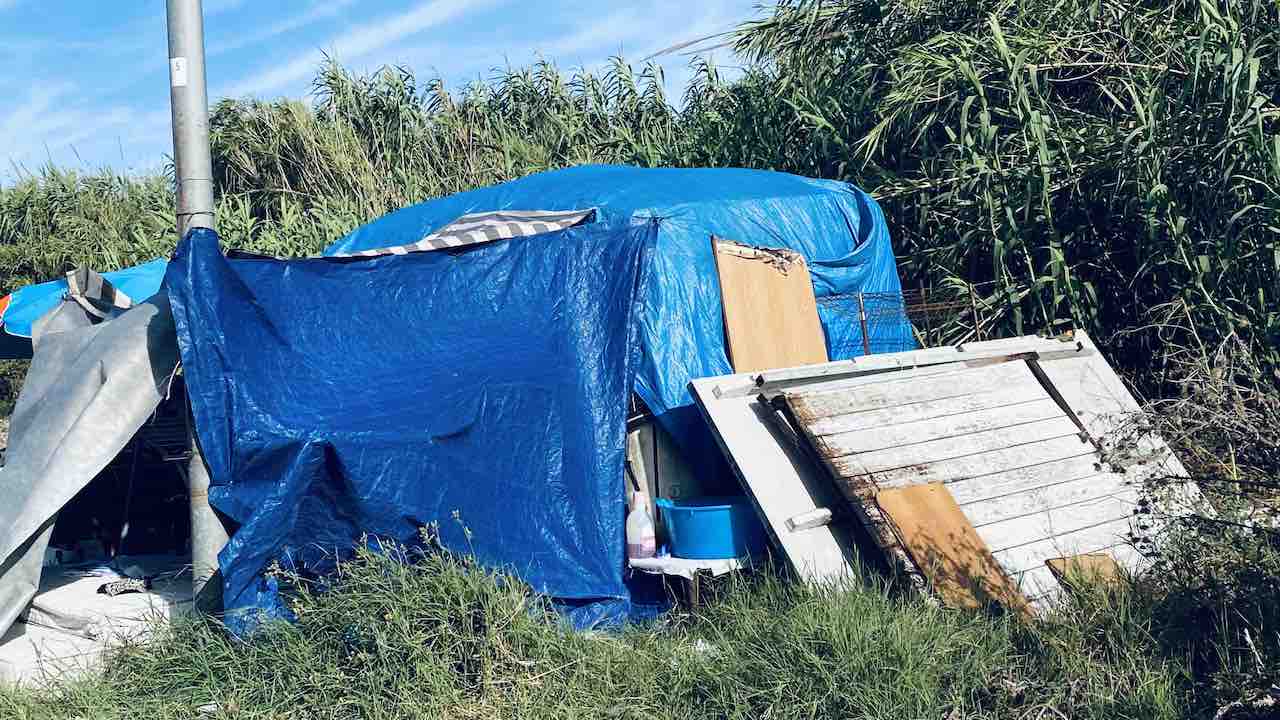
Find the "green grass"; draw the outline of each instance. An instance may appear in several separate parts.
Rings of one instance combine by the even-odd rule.
[[[599,718],[908,718],[1045,717],[1170,718],[1181,716],[1181,688],[1175,663],[1160,655],[1146,625],[1123,598],[1076,606],[1031,629],[980,614],[946,610],[869,585],[837,589],[810,589],[769,576],[719,583],[709,605],[695,613],[679,613],[660,625],[588,634],[569,632],[533,602],[519,583],[478,569],[452,556],[436,555],[409,567],[366,551],[344,567],[335,589],[297,597],[298,624],[276,628],[247,643],[229,639],[213,622],[181,622],[153,642],[120,650],[102,678],[38,692],[0,691],[0,714],[7,718],[190,718],[196,708],[216,703],[215,717],[236,718]]]

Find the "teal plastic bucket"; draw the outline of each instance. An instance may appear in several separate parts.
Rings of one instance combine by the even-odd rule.
[[[678,500],[660,498],[655,501],[667,531],[672,556],[689,559],[721,559],[760,554],[765,550],[767,543],[765,531],[754,509],[745,497],[704,497]]]

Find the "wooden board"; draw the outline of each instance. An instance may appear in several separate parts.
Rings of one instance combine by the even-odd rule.
[[[820,322],[810,274],[802,257],[794,252],[750,247],[713,237],[713,246],[720,283],[727,350],[736,372],[743,372],[828,362],[825,338]]]
[[[1009,577],[1021,586],[1036,607],[1049,603],[1062,588],[1044,563],[1050,558],[1092,553],[1109,554],[1125,572],[1138,572],[1146,561],[1130,543],[1135,523],[1128,504],[1151,474],[1185,477],[1185,471],[1158,436],[1143,439],[1150,458],[1115,471],[1104,465],[1093,446],[1074,436],[1037,440],[979,456],[969,455],[875,472],[874,483],[857,487],[846,478],[833,478],[829,463],[814,464],[767,424],[771,409],[756,399],[761,394],[813,393],[834,404],[867,391],[911,388],[927,378],[940,378],[944,396],[895,405],[892,392],[876,393],[887,400],[877,407],[827,405],[808,419],[803,438],[839,437],[864,449],[860,436],[884,431],[892,446],[903,446],[903,425],[921,429],[931,424],[968,423],[972,431],[994,429],[981,412],[1048,403],[1044,389],[1018,381],[1024,370],[1003,368],[1005,382],[971,383],[966,371],[1017,365],[1009,357],[1035,352],[1046,375],[1093,435],[1102,438],[1139,410],[1138,404],[1084,332],[1069,338],[1012,338],[868,356],[807,366],[743,373],[694,381],[691,386],[705,416],[720,415],[729,431],[715,433],[745,489],[762,488],[763,503],[772,507],[769,526],[792,560],[810,569],[807,580],[842,574],[838,549],[845,541],[841,532],[849,522],[873,523],[883,515],[873,501],[862,507],[846,503],[849,519],[787,536],[785,520],[851,497],[870,499],[876,490],[942,481]],[[905,554],[888,528],[887,552]],[[847,468],[857,472],[856,454],[845,456]],[[1090,522],[1060,522],[1079,513]],[[1189,484],[1185,501],[1195,501],[1195,487]],[[1158,506],[1169,515],[1180,511],[1177,506]]]
[[[783,391],[781,397],[811,449],[849,501],[869,508],[859,516],[886,556],[910,571],[922,572],[908,549],[901,547],[899,535],[882,527],[890,519],[870,500],[891,489],[934,484],[944,485],[964,517],[1007,575],[1015,578],[1052,557],[1114,545],[1129,534],[1139,492],[1128,478],[1106,466],[1091,441],[1024,359],[1004,362],[943,366],[851,377]]]
[[[1005,573],[945,487],[939,482],[880,491],[875,497],[875,502],[887,519],[895,536],[944,602],[953,607],[978,608],[994,603],[1019,612],[1028,612],[1026,600]]]
[[[1066,557],[1051,558],[1045,563],[1057,580],[1070,590],[1078,582],[1092,583],[1113,584],[1123,581],[1123,571],[1111,555],[1104,553],[1090,553]]]
[[[1097,523],[1053,536],[1031,541],[1026,541],[1002,548],[993,547],[992,552],[1009,574],[1015,576],[1023,572],[1043,566],[1047,558],[1088,553],[1125,544],[1131,529],[1130,519],[1126,518],[1102,519]],[[1137,554],[1129,554],[1125,559],[1138,560]]]
[[[810,583],[837,584],[853,579],[857,552],[851,529],[840,525],[827,525],[796,531],[787,530],[786,520],[823,508],[835,507],[843,502],[822,469],[813,463],[794,439],[784,436],[770,418],[771,410],[754,395],[741,392],[753,382],[747,374],[694,380],[690,385],[691,392],[736,477],[752,501],[772,536],[799,577]]]

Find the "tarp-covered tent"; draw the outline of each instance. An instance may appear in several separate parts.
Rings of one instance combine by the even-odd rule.
[[[613,225],[641,224],[658,219],[658,234],[651,269],[654,280],[644,289],[641,323],[642,363],[635,387],[638,394],[678,440],[698,453],[711,445],[686,388],[690,379],[731,373],[726,351],[718,282],[710,235],[758,246],[787,248],[801,253],[808,264],[833,361],[861,353],[863,345],[856,310],[856,292],[901,295],[901,285],[883,213],[871,197],[847,183],[748,169],[686,169],[588,165],[530,175],[510,182],[427,201],[390,214],[357,229],[327,249],[325,255],[343,255],[371,249],[410,244],[463,214],[491,210],[540,208],[550,210],[597,208],[597,222]],[[875,349],[884,352],[914,349],[915,342],[905,316],[873,326]]]
[[[169,265],[161,294],[173,307],[197,428],[213,474],[212,503],[238,525],[220,559],[229,610],[274,609],[274,593],[263,573],[272,560],[306,569],[344,553],[365,530],[408,540],[420,525],[438,523],[445,543],[457,548],[470,531],[469,547],[489,564],[509,567],[569,608],[580,625],[620,616],[630,608],[623,576],[623,435],[627,394],[633,388],[688,448],[710,450],[687,393],[689,379],[729,372],[710,236],[796,250],[807,258],[819,299],[901,291],[887,231],[876,203],[850,185],[761,171],[656,169],[588,166],[542,174],[409,207],[359,229],[325,251],[331,257],[289,261],[222,258],[207,235],[192,235]],[[595,210],[580,227],[504,242],[484,242],[463,250],[343,258],[373,249],[413,245],[468,213],[534,210]],[[857,320],[820,302],[834,360],[861,346]],[[906,320],[875,325],[875,347],[902,349],[914,346]],[[21,476],[0,469],[0,487]],[[65,478],[68,485],[89,483],[91,475]],[[27,541],[0,534],[10,547]]]

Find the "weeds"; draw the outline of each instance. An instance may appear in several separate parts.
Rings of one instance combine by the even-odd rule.
[[[1141,624],[1094,609],[1088,630],[1079,629],[1080,614],[1054,622],[1046,635],[974,614],[950,611],[870,587],[814,589],[783,582],[772,576],[723,582],[710,606],[663,626],[629,628],[617,633],[574,633],[534,603],[519,583],[447,555],[433,555],[408,565],[366,549],[341,569],[341,579],[326,593],[311,593],[302,585],[293,602],[298,624],[277,626],[247,642],[232,641],[210,620],[178,624],[147,645],[121,649],[102,678],[33,694],[0,690],[0,710],[15,718],[186,718],[198,707],[217,707],[213,717],[380,718],[386,717],[859,718],[1032,717],[1050,707],[1077,717],[1176,717],[1174,676],[1147,653],[1151,643],[1134,643]]]

